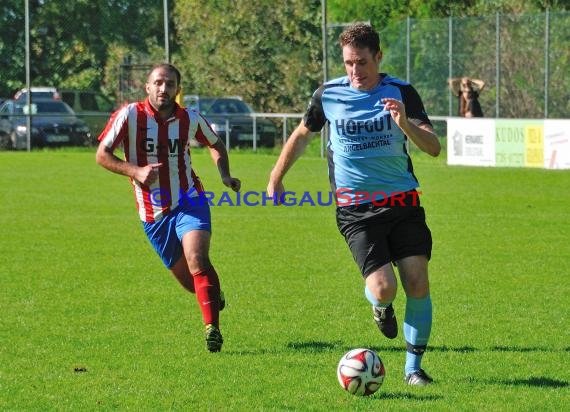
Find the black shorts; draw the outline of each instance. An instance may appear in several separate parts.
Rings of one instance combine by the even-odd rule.
[[[431,232],[426,223],[424,209],[418,204],[410,206],[381,207],[369,203],[356,206],[337,207],[336,216],[338,229],[344,237],[364,278],[386,264],[406,257],[424,255],[429,259],[431,258],[432,242]]]

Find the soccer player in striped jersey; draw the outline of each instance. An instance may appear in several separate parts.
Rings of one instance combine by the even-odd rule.
[[[347,76],[329,81],[315,91],[303,118],[298,127],[293,131],[271,173],[267,189],[269,195],[279,198],[284,191],[283,178],[304,149],[313,133],[319,131],[328,122],[330,129],[328,148],[329,177],[333,192],[337,194],[336,218],[338,227],[345,239],[364,280],[366,297],[372,305],[374,319],[381,332],[390,339],[397,337],[398,327],[392,303],[396,296],[397,282],[393,265],[397,267],[399,276],[406,296],[406,307],[403,329],[407,347],[403,381],[408,385],[425,386],[433,381],[421,367],[421,362],[431,330],[432,310],[428,277],[428,261],[431,255],[432,239],[416,189],[419,185],[413,171],[412,162],[407,150],[407,140],[411,140],[419,149],[433,156],[438,156],[441,148],[417,91],[408,83],[378,71],[382,56],[379,35],[370,25],[356,24],[347,28],[339,38]]]
[[[220,352],[223,342],[219,326],[219,312],[225,305],[225,300],[221,291],[219,278],[209,258],[211,231],[211,219],[209,205],[206,199],[200,197],[203,188],[192,166],[189,141],[193,138],[208,147],[211,156],[219,171],[223,184],[235,191],[239,191],[241,184],[239,179],[231,176],[227,151],[224,144],[201,115],[195,111],[178,106],[175,99],[181,88],[181,76],[177,68],[169,64],[161,64],[152,68],[147,79],[146,87],[147,98],[143,101],[125,105],[113,114],[99,138],[99,144],[96,155],[96,162],[109,171],[129,177],[133,187],[137,209],[146,235],[165,265],[188,292],[195,293],[206,328],[206,347],[211,352]],[[114,152],[119,146],[124,154],[124,159],[119,158]]]

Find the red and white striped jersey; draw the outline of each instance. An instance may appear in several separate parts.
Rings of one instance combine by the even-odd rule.
[[[148,97],[145,101],[126,105],[115,111],[98,139],[113,151],[121,144],[125,160],[133,165],[143,166],[154,163],[163,163],[159,170],[159,178],[151,185],[144,185],[131,178],[137,207],[141,221],[151,223],[158,221],[173,208],[178,206],[180,198],[197,196],[203,189],[198,178],[192,169],[189,143],[192,137],[204,145],[210,146],[218,141],[218,137],[204,118],[193,110],[177,106],[174,115],[167,120],[161,120],[157,111],[150,105]]]

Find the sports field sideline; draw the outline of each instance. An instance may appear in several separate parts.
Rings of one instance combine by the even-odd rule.
[[[226,340],[221,354],[209,354],[204,348],[200,316],[195,301],[178,286],[151,249],[138,220],[128,179],[106,172],[95,164],[92,150],[69,150],[25,153],[0,152],[0,184],[2,188],[0,252],[1,305],[0,410],[216,410],[273,410],[328,411],[336,410],[451,411],[558,411],[567,408],[570,392],[568,298],[570,294],[570,218],[569,171],[446,166],[444,154],[436,159],[413,152],[414,163],[435,244],[430,270],[434,317],[432,336],[423,364],[436,381],[428,388],[409,388],[402,383],[403,337],[390,342],[377,333],[355,264],[334,223],[334,206],[212,206],[213,224],[212,253],[228,303],[220,323]],[[344,351],[365,346],[377,350],[388,372],[382,388],[371,398],[357,398],[341,390],[336,379],[336,365]],[[264,192],[275,155],[231,152],[232,173],[242,180],[242,191]],[[299,193],[329,192],[325,160],[315,156],[302,157],[285,179],[286,189]],[[219,195],[224,189],[206,152],[194,153],[195,166],[207,190]],[[395,303],[396,312],[403,316],[404,301],[401,289]]]

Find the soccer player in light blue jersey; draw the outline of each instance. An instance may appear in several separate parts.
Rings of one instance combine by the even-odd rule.
[[[398,326],[392,303],[397,291],[396,266],[406,297],[406,305],[403,328],[407,351],[404,369],[404,383],[422,387],[434,381],[420,366],[429,338],[432,321],[432,311],[428,275],[428,262],[431,256],[432,239],[416,189],[419,185],[407,149],[407,143],[410,139],[419,149],[433,156],[439,156],[441,147],[418,93],[410,84],[378,71],[382,56],[379,35],[369,24],[354,24],[346,29],[339,37],[347,76],[329,81],[315,91],[303,119],[287,141],[271,173],[267,189],[269,195],[279,198],[284,191],[283,177],[302,153],[312,135],[328,123],[330,128],[330,138],[327,146],[329,177],[333,191],[337,196],[336,220],[339,230],[344,237],[361,272],[365,285],[365,296],[372,305],[373,317],[381,332],[390,339],[397,338]]]

